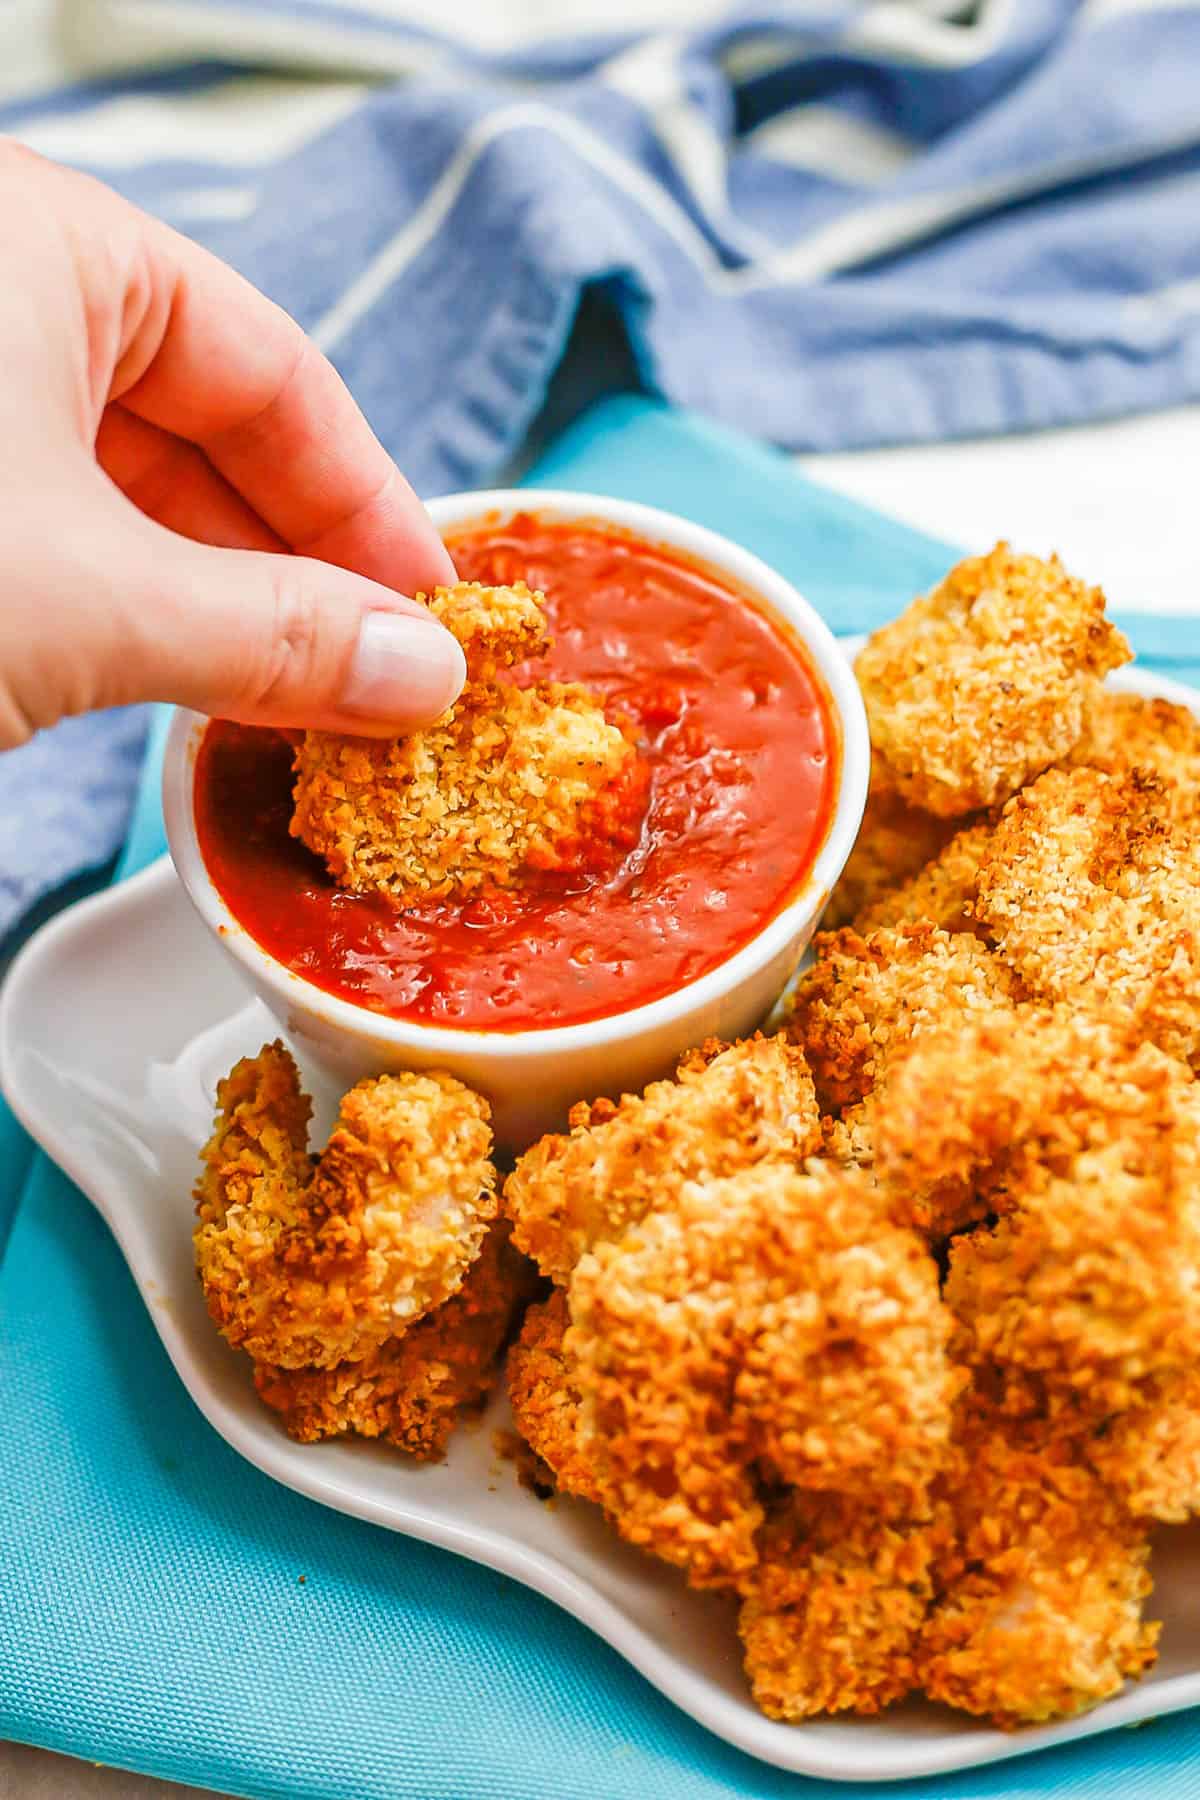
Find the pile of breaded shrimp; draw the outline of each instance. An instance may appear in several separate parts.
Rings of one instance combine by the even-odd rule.
[[[1003,545],[963,564],[868,641],[856,663],[875,747],[871,791],[859,842],[775,1035],[700,1047],[645,1093],[578,1104],[568,1123],[497,1174],[485,1101],[447,1075],[388,1075],[355,1087],[321,1156],[308,1149],[308,1105],[288,1051],[272,1044],[222,1082],[198,1191],[198,1269],[215,1324],[254,1359],[257,1390],[301,1441],[355,1431],[431,1457],[506,1370],[514,1421],[543,1486],[599,1508],[621,1538],[679,1569],[681,1580],[733,1596],[753,1699],[773,1719],[876,1712],[914,1691],[1008,1727],[1074,1714],[1109,1697],[1154,1662],[1157,1626],[1146,1618],[1150,1530],[1200,1512],[1200,724],[1186,709],[1102,685],[1130,653],[1097,588]]]

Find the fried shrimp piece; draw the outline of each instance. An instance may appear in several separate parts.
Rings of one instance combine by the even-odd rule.
[[[305,1150],[309,1107],[289,1052],[278,1041],[238,1064],[218,1088],[218,1115],[195,1192],[199,1220],[194,1236],[197,1265],[210,1314],[229,1342],[267,1363],[324,1368],[362,1356],[454,1294],[477,1256],[497,1205],[487,1102],[447,1074],[401,1074],[361,1082],[347,1094],[326,1148],[314,1163]]]
[[[1006,806],[979,869],[975,910],[1004,958],[1037,997],[1113,1012],[1169,1053],[1190,1061],[1200,1058],[1200,835],[1165,820],[1162,783],[1138,769],[1118,777],[1082,768],[1047,772]]]
[[[994,1212],[1002,1214],[991,1229],[978,1229],[952,1243],[944,1297],[962,1326],[964,1352],[972,1362],[1042,1381],[1055,1407],[1098,1417],[1139,1402],[1147,1381],[1189,1365],[1200,1353],[1200,1090],[1186,1067],[1101,1020],[1025,1008],[1004,1024],[989,1020],[931,1035],[916,1046],[887,1089],[875,1122],[875,1172],[882,1186],[905,1199],[916,1215],[927,1204],[945,1229]],[[962,1214],[953,1219],[947,1195],[962,1197]]]
[[[347,1433],[384,1438],[421,1460],[439,1459],[460,1416],[481,1404],[496,1382],[497,1359],[517,1304],[528,1290],[528,1265],[508,1247],[506,1225],[492,1227],[457,1293],[420,1319],[411,1329],[369,1350],[361,1360],[328,1368],[285,1369],[259,1362],[255,1368],[255,1384],[262,1401],[282,1415],[288,1434],[304,1444]]]
[[[1177,822],[1193,820],[1200,809],[1200,721],[1190,708],[1158,698],[1096,686],[1088,698],[1083,735],[1067,759],[1068,766],[1084,766],[1118,776],[1137,766],[1159,777],[1164,785],[1163,801],[1167,815]]]
[[[767,1158],[801,1159],[818,1148],[820,1128],[812,1081],[803,1053],[783,1036],[750,1039],[725,1048],[714,1039],[682,1060],[675,1079],[651,1084],[642,1095],[579,1104],[570,1112],[570,1134],[546,1136],[522,1156],[504,1186],[505,1205],[514,1225],[514,1241],[553,1279],[564,1281],[584,1251],[599,1239],[616,1237],[674,1191],[681,1180],[725,1175]]]
[[[962,561],[931,593],[914,601],[898,619],[873,634],[855,662],[874,742],[902,799],[941,817],[953,819],[1004,800],[1035,775],[1067,754],[1080,737],[1089,681],[1131,659],[1126,640],[1106,618],[1104,594],[1069,576],[1057,560],[1018,555],[1001,542],[987,555]]]
[[[952,1512],[943,1500],[930,1506],[927,1518],[893,1520],[835,1494],[793,1494],[774,1510],[760,1534],[758,1566],[743,1580],[739,1628],[754,1699],[766,1716],[790,1722],[828,1713],[874,1714],[911,1692],[917,1681],[915,1655],[919,1636],[954,1541]]]
[[[564,1349],[564,1336],[570,1324],[566,1292],[559,1287],[546,1302],[529,1308],[518,1339],[509,1351],[507,1369],[509,1394],[515,1425],[522,1438],[547,1467],[559,1491],[603,1505],[604,1491],[581,1439],[580,1414],[582,1404],[575,1361]]]
[[[694,1586],[731,1586],[756,1563],[755,1537],[764,1517],[751,1467],[752,1446],[731,1415],[731,1390],[745,1344],[746,1268],[753,1266],[765,1206],[759,1170],[706,1183],[684,1181],[668,1209],[649,1214],[617,1244],[599,1241],[574,1270],[570,1291],[571,1326],[564,1343],[575,1360],[581,1398],[580,1443],[597,1470],[609,1513],[624,1539],[683,1569]]]
[[[1143,1403],[1105,1419],[1085,1441],[1084,1451],[1093,1470],[1133,1515],[1167,1523],[1181,1523],[1200,1512],[1200,1371],[1191,1368],[1147,1384]]]
[[[980,864],[990,842],[993,827],[986,818],[967,825],[944,844],[932,858],[901,884],[882,893],[859,915],[856,928],[865,933],[906,923],[928,922],[947,932],[977,932],[973,909]]]
[[[821,1104],[830,1111],[853,1106],[872,1092],[892,1060],[908,1051],[912,1040],[938,1023],[951,1006],[966,1015],[1009,1011],[1021,992],[1009,969],[966,933],[949,934],[926,922],[878,930],[865,937],[850,928],[817,935],[814,964],[797,986],[789,1006],[788,1029],[804,1047]]]
[[[1004,1420],[982,1405],[970,1414],[961,1436],[961,1475],[951,1494],[958,1521],[962,1555],[923,1631],[917,1660],[920,1683],[931,1698],[988,1718],[1004,1728],[1074,1715],[1110,1697],[1154,1662],[1158,1625],[1142,1621],[1142,1604],[1151,1587],[1146,1532],[1081,1462],[1071,1441],[1027,1423]]]
[[[1080,1153],[1068,1178],[1053,1177],[990,1230],[977,1230],[952,1244],[945,1299],[968,1331],[974,1356],[1041,1377],[1059,1405],[1074,1413],[1115,1411],[1137,1403],[1147,1382],[1165,1371],[1178,1371],[1200,1355],[1200,1305],[1195,1294],[1200,1257],[1196,1186],[1200,1172],[1195,1155],[1179,1157],[1147,1135]]]
[[[869,796],[856,843],[821,920],[825,930],[852,923],[861,929],[863,917],[888,910],[888,899],[942,850],[956,825],[904,802],[892,787],[884,764],[876,753],[873,757]]]
[[[940,1299],[938,1266],[917,1233],[895,1222],[888,1197],[861,1173],[810,1163],[803,1174],[768,1166],[755,1176],[768,1212],[746,1252],[765,1286],[749,1328],[749,1338],[734,1386],[734,1418],[773,1476],[796,1487],[870,1497],[872,1512],[904,1513],[918,1509],[947,1452],[952,1403],[960,1381],[946,1356],[953,1318]]]
[[[549,682],[522,688],[498,682],[497,671],[545,647],[540,597],[526,591],[462,586],[434,593],[429,606],[463,643],[469,662],[469,680],[456,704],[425,730],[391,742],[308,731],[295,754],[295,808],[290,830],[323,860],[336,883],[353,891],[380,891],[401,909],[452,893],[466,897],[489,885],[509,887],[530,870],[573,870],[600,866],[637,843],[648,790],[648,771],[622,728],[608,721],[594,697],[581,685]]]
[[[955,1379],[944,1354],[949,1321],[937,1295],[937,1269],[913,1234],[890,1225],[866,1177],[838,1169],[769,1162],[722,1179],[684,1183],[668,1205],[649,1214],[617,1243],[601,1242],[577,1266],[570,1285],[571,1328],[564,1337],[581,1400],[577,1443],[597,1473],[607,1510],[626,1539],[683,1568],[696,1586],[732,1585],[755,1566],[761,1513],[755,1464],[788,1481],[870,1496],[873,1504],[905,1505],[925,1492],[946,1447]]]

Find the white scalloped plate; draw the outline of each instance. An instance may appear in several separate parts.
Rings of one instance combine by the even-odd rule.
[[[42,929],[17,959],[0,1000],[0,1078],[14,1111],[37,1141],[89,1195],[115,1234],[176,1370],[210,1423],[250,1462],[284,1484],[326,1505],[465,1555],[522,1581],[585,1622],[695,1720],[749,1754],[788,1771],[848,1781],[910,1778],[982,1764],[1200,1704],[1200,1530],[1165,1532],[1155,1554],[1155,1613],[1165,1620],[1159,1665],[1148,1679],[1081,1719],[1009,1736],[928,1703],[910,1702],[872,1721],[817,1721],[793,1728],[769,1721],[754,1709],[744,1685],[731,1607],[718,1597],[693,1595],[669,1571],[623,1546],[586,1504],[560,1501],[549,1510],[520,1486],[510,1465],[496,1465],[491,1431],[509,1421],[503,1396],[495,1397],[482,1429],[457,1433],[445,1464],[421,1467],[377,1444],[295,1445],[253,1395],[248,1363],[219,1340],[204,1310],[192,1269],[190,1192],[198,1147],[208,1133],[216,1079],[242,1054],[255,1051],[277,1028],[204,932],[165,858],[134,879],[72,908]],[[1196,691],[1130,673],[1119,683],[1200,706]],[[318,1130],[328,1124],[332,1095],[318,1091]]]

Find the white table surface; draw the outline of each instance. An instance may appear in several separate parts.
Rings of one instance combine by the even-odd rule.
[[[1200,535],[1194,524],[1196,479],[1200,464],[1200,406],[1100,425],[1004,439],[795,459],[807,474],[937,536],[983,551],[1001,536],[1042,555],[1056,549],[1074,572],[1105,587],[1113,608],[1162,612],[1200,611]],[[0,1741],[0,1800],[193,1800],[199,1791]],[[592,316],[575,336],[542,414],[503,479],[513,478],[584,405],[600,395],[635,385],[630,358],[608,320]]]

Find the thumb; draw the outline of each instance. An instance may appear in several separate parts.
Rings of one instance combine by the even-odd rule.
[[[246,723],[334,730],[389,737],[428,723],[456,700],[465,679],[465,660],[459,643],[418,602],[336,566],[301,556],[209,547],[152,525],[135,533],[142,542],[119,613],[120,641],[101,628],[93,652],[109,662],[97,675],[115,700],[164,699]],[[441,563],[431,570],[431,582],[445,578]]]
[[[320,728],[374,736],[397,735],[431,721],[456,699],[466,675],[462,648],[419,603],[340,567],[300,556],[208,546],[177,535],[139,512],[107,486],[81,480],[68,490],[52,480],[36,482],[5,518],[5,598],[0,607],[0,749],[13,746],[66,714],[137,701],[168,700],[247,723]],[[432,539],[427,574],[420,554],[412,558],[413,580],[444,581],[448,562]]]

